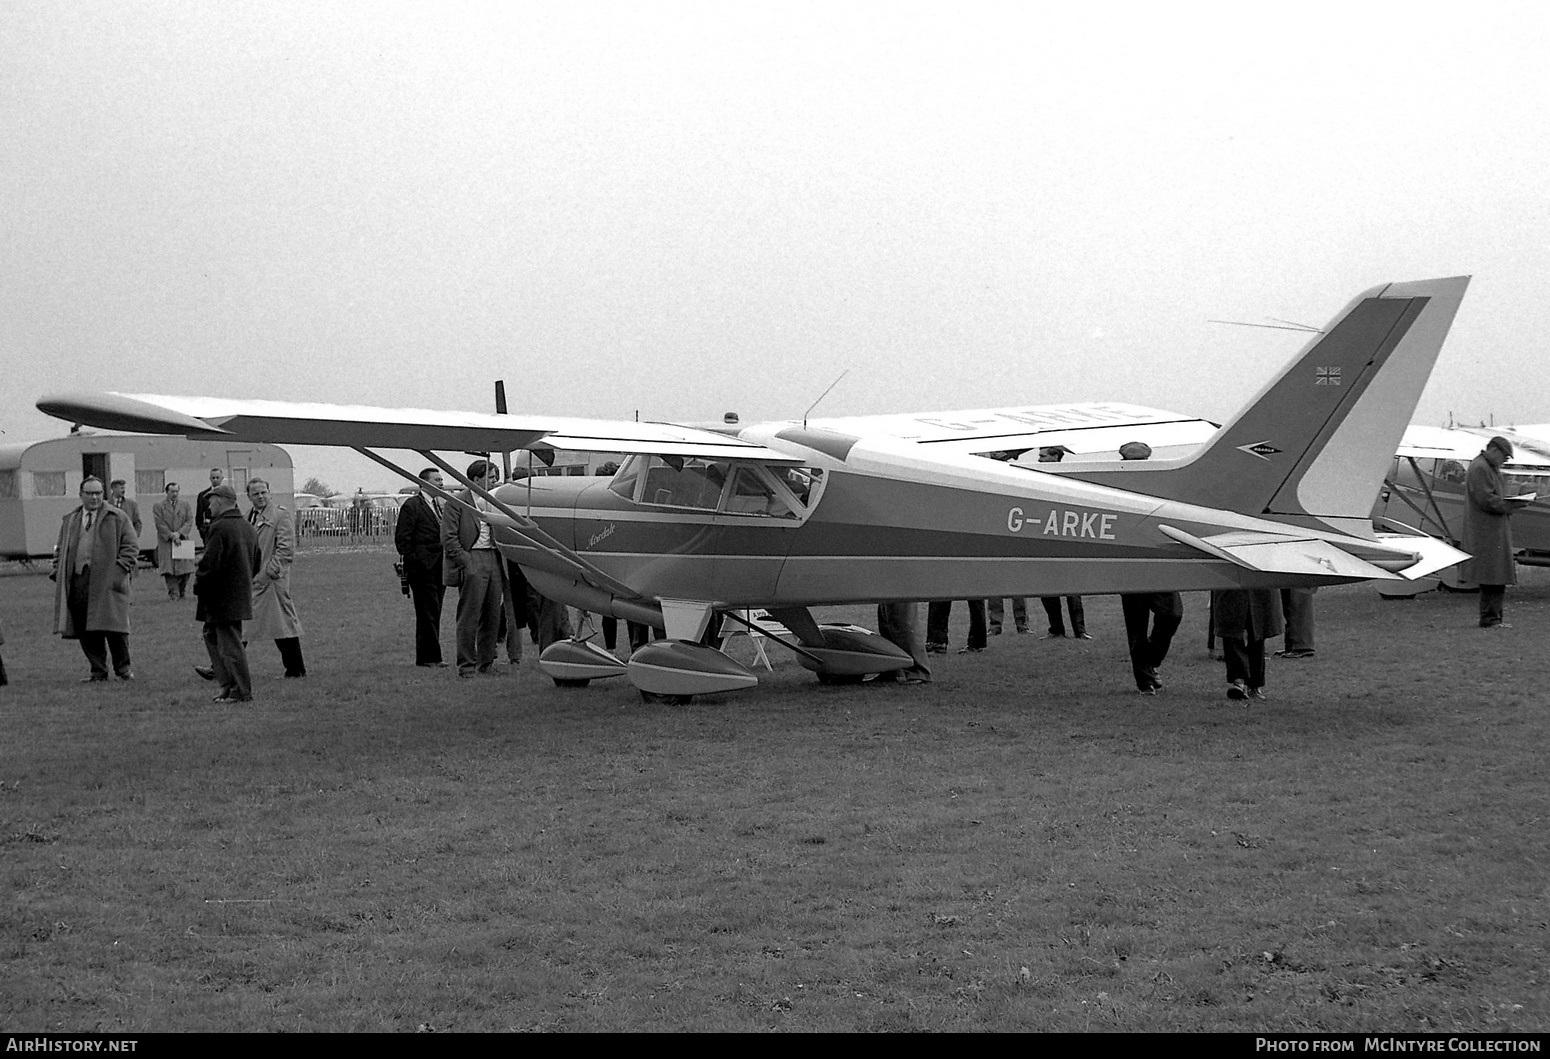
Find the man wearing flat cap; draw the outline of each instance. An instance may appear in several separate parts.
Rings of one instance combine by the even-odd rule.
[[[1472,556],[1459,566],[1461,578],[1479,583],[1479,625],[1483,628],[1510,629],[1510,625],[1503,620],[1505,586],[1516,582],[1509,517],[1529,502],[1508,496],[1501,468],[1513,454],[1513,446],[1505,437],[1497,436],[1491,439],[1482,453],[1471,462],[1466,475],[1467,500],[1464,517],[1462,548]]]

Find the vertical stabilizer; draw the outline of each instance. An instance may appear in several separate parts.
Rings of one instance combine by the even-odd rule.
[[[1290,364],[1194,455],[1175,461],[1117,463],[1103,469],[1075,471],[1072,476],[1169,499],[1369,536],[1372,504],[1421,395],[1470,279],[1466,276],[1379,286],[1358,296],[1300,351]]]

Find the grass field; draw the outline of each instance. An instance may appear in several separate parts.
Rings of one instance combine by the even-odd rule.
[[[1437,594],[1385,603],[1364,585],[1320,592],[1317,658],[1270,663],[1270,701],[1247,707],[1226,700],[1222,667],[1205,656],[1204,597],[1193,596],[1156,700],[1131,691],[1117,600],[1088,599],[1089,643],[1004,634],[981,656],[934,656],[935,682],[912,688],[824,688],[782,654],[760,690],[678,706],[645,706],[623,680],[562,692],[537,673],[535,655],[501,678],[464,681],[412,666],[411,614],[384,553],[305,553],[293,575],[311,678],[284,682],[272,644],[252,645],[258,703],[216,707],[189,667],[204,660],[191,605],[164,602],[159,578],[141,573],[133,612],[136,683],[86,686],[79,647],[49,635],[52,584],[35,574],[0,578],[8,688],[0,689],[0,1028],[10,1031],[293,1030],[1546,1030],[1550,805],[1542,756],[1550,735],[1550,575],[1531,569],[1508,595],[1509,632],[1474,628],[1475,597]],[[875,625],[860,607],[837,615]]]

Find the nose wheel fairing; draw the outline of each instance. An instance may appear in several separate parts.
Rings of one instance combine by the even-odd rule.
[[[626,673],[626,665],[610,652],[587,641],[579,640],[561,640],[552,644],[541,653],[539,660],[539,668],[560,687],[584,687],[592,680],[618,676]]]

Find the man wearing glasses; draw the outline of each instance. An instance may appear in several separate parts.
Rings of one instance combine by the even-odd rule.
[[[64,639],[78,639],[90,666],[90,675],[82,682],[106,682],[109,678],[108,655],[111,651],[113,670],[123,680],[133,679],[129,649],[129,579],[137,558],[138,542],[129,518],[118,508],[106,504],[103,482],[95,477],[85,477],[79,490],[81,505],[64,517],[55,552],[55,567],[51,577],[56,583],[55,629]]]
[[[475,516],[473,509],[491,510],[489,503],[468,488],[458,493],[458,502],[444,504],[441,523],[444,585],[459,588],[456,616],[456,662],[459,677],[497,675],[494,667],[505,589],[505,574],[489,523]],[[501,482],[498,467],[486,460],[477,460],[467,468],[467,476],[474,484],[491,491]]]

